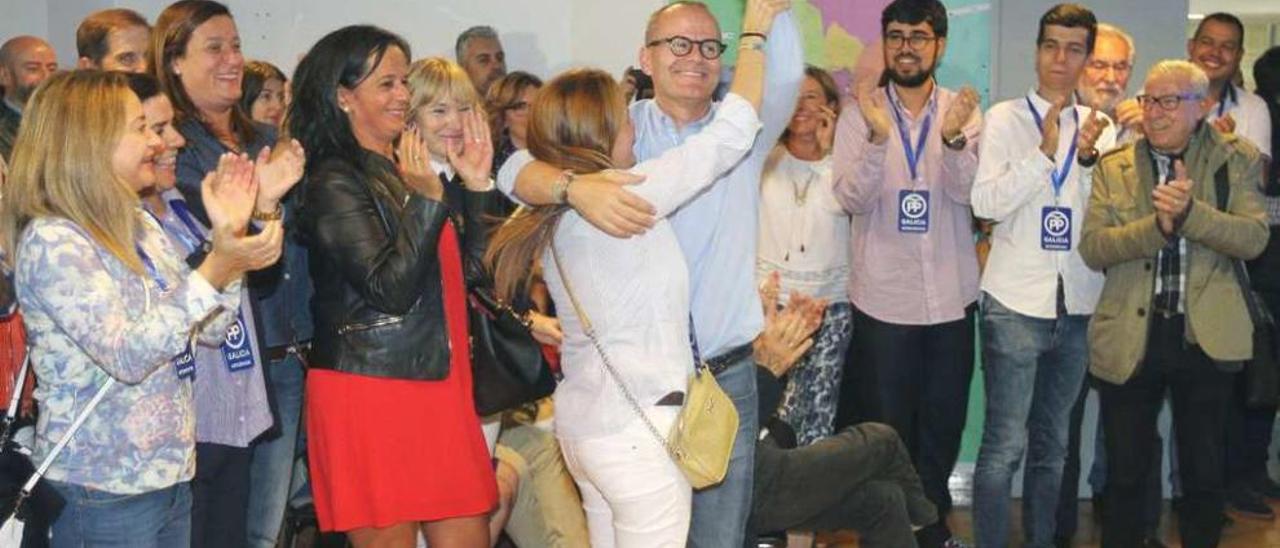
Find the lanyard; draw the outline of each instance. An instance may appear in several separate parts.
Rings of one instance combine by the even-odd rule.
[[[141,244],[135,244],[135,248],[138,255],[148,273],[155,281],[161,292],[168,292],[168,285],[161,276],[155,264],[149,256],[143,250]]]
[[[1072,168],[1077,150],[1077,143],[1080,129],[1079,124],[1079,114],[1077,109],[1072,104],[1071,109],[1075,123],[1075,131],[1070,144],[1067,155],[1061,168],[1055,169],[1051,174],[1051,181],[1054,190],[1055,198],[1059,196],[1061,189],[1068,177]],[[1043,133],[1043,119],[1031,100],[1029,95],[1025,99],[1036,123],[1038,129]]]
[[[202,240],[196,233],[189,234],[184,234],[182,229],[172,227],[169,223],[165,223],[156,213],[147,208],[143,208],[156,222],[162,229],[167,234],[172,236],[181,242],[187,249],[188,253],[193,252],[200,248]]]
[[[195,220],[185,200],[179,199],[168,200],[169,204],[174,213],[185,226],[195,240],[203,244],[206,240],[198,224]]]
[[[1224,87],[1219,99],[1217,117],[1219,118],[1223,117],[1226,111],[1227,100],[1234,100],[1235,98],[1234,86],[1228,82]]]
[[[911,146],[910,130],[904,116],[898,107],[891,92],[892,84],[886,88],[886,94],[889,98],[889,103],[894,114],[912,181],[916,181],[918,164],[923,155],[927,138],[931,125],[933,113],[936,108],[936,103],[932,104],[922,123],[921,130],[915,146]]]

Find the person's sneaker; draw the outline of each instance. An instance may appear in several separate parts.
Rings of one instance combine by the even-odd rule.
[[[1245,518],[1269,521],[1275,519],[1275,513],[1261,496],[1248,489],[1233,489],[1228,491],[1226,499],[1226,509]]]
[[[955,537],[951,537],[942,544],[942,548],[972,548],[970,545]]]
[[[1254,490],[1264,498],[1272,500],[1280,500],[1280,484],[1277,483],[1269,477],[1264,477],[1258,484],[1254,486]]]

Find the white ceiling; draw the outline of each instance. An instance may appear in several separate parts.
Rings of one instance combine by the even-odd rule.
[[[1214,12],[1227,12],[1239,15],[1276,14],[1280,14],[1280,0],[1190,0],[1190,14],[1206,14]]]

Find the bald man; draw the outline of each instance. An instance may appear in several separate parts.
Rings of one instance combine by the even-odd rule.
[[[0,48],[0,87],[4,88],[3,103],[0,107],[0,158],[10,159],[23,109],[27,100],[38,85],[57,70],[58,66],[55,52],[52,46],[43,39],[32,36],[18,36],[7,41]]]

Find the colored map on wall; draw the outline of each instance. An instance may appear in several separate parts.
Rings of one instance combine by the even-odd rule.
[[[846,92],[851,90],[855,79],[878,78],[883,65],[879,41],[881,12],[890,0],[795,0],[793,9],[804,38],[806,62],[830,70]],[[991,0],[946,0],[949,27],[947,48],[938,71],[938,78],[942,85],[955,89],[963,85],[971,85],[980,92],[985,101],[989,96],[991,47]],[[741,16],[746,0],[705,0],[720,21],[727,42],[733,43],[741,26]],[[726,62],[732,64],[737,50],[731,47],[726,53]]]

